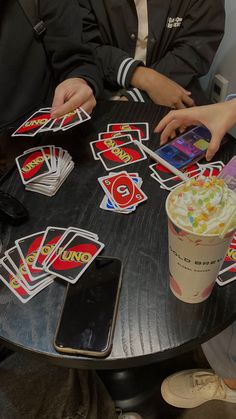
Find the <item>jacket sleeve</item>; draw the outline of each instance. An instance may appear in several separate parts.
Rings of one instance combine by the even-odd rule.
[[[103,39],[93,11],[88,0],[79,0],[83,22],[83,42],[92,46],[94,57],[103,77],[104,82],[115,88],[123,87],[127,89],[130,85],[130,80],[134,71],[137,66],[144,65],[140,60],[135,60],[123,50],[116,47],[112,46],[112,41],[109,37],[108,32],[104,33],[104,39]],[[103,40],[107,37],[106,41]]]
[[[163,54],[162,58],[151,65],[152,68],[170,78],[185,87],[196,77],[200,77],[207,73],[213,60],[215,54],[218,48],[224,33],[225,15],[224,0],[192,0],[188,10],[183,20],[182,26],[174,37],[170,47]]]
[[[82,43],[82,23],[79,6],[76,0],[40,0],[39,13],[41,18],[44,22],[46,27],[46,31],[43,37],[43,41],[48,60],[57,82],[73,77],[79,77],[85,79],[92,87],[96,96],[98,95],[102,87],[101,76],[100,72],[94,63],[92,52],[89,47]]]

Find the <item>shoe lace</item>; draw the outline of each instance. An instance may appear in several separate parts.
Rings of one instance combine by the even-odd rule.
[[[211,398],[211,399],[218,398],[224,399],[226,397],[226,393],[223,381],[220,377],[213,373],[199,372],[195,372],[197,373],[193,373],[192,377],[193,381],[193,391],[195,390],[201,392],[203,397],[205,393],[206,394],[208,399]]]

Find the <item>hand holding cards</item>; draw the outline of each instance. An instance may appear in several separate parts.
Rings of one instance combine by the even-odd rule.
[[[51,108],[42,108],[37,111],[26,120],[12,135],[12,137],[26,136],[30,137],[34,137],[38,133],[49,131],[67,130],[86,121],[91,118],[82,108],[76,109],[59,118],[53,119],[51,117]]]
[[[49,227],[44,231],[38,232],[20,239],[15,242],[15,246],[8,250],[0,262],[0,280],[18,297],[21,302],[25,303],[47,286],[52,283],[53,279],[59,277],[70,283],[76,283],[77,281],[103,248],[105,244],[98,242],[98,236],[91,232],[77,228],[67,228]]]
[[[40,193],[49,196],[54,196],[74,167],[74,163],[69,153],[61,148],[53,145],[48,145],[27,150],[20,156],[16,158],[16,162],[22,182],[26,186],[26,190]]]

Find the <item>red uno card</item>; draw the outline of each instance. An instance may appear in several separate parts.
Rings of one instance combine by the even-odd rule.
[[[14,275],[7,271],[7,269],[1,265],[0,268],[0,279],[9,289],[22,303],[26,303],[29,300],[35,295],[32,294],[30,295],[26,288],[21,285],[19,281]]]
[[[136,140],[141,141],[141,137],[140,132],[139,130],[127,130],[123,131],[111,131],[103,132],[98,134],[98,139],[101,140],[107,139],[110,138],[119,137],[123,135],[131,135],[132,140],[134,141]]]
[[[96,257],[100,253],[104,246],[104,244],[81,235],[82,234],[75,234],[73,238],[69,241],[60,254],[56,258],[52,260],[51,264],[46,267],[45,270],[50,273],[55,275],[71,283],[75,283]]]
[[[82,122],[82,120],[79,113],[78,109],[75,109],[75,110],[68,113],[64,116],[62,121],[61,126],[60,124],[61,129],[66,130],[67,128],[71,128],[73,126]]]
[[[43,278],[48,275],[45,272],[40,269],[33,268],[33,264],[36,258],[37,253],[40,245],[42,241],[44,235],[44,231],[43,231],[25,237],[20,239],[15,242],[17,248],[22,258],[25,262],[28,273],[32,280],[36,279]]]
[[[124,145],[114,147],[105,151],[98,153],[98,156],[101,161],[106,169],[106,170],[110,170],[118,168],[124,166],[129,165],[147,158],[143,150],[139,147],[138,143],[132,141]]]
[[[128,173],[124,171],[117,174],[103,177],[98,179],[98,180],[108,197],[117,205],[119,209],[124,209],[140,203],[146,200],[147,196],[143,192],[132,180]]]
[[[16,162],[23,184],[31,183],[31,181],[51,172],[51,169],[46,156],[43,149],[38,149],[32,152],[26,152],[20,156],[16,158]]]
[[[48,227],[44,233],[43,237],[38,249],[33,266],[34,268],[43,269],[43,264],[47,257],[48,258],[53,251],[56,245],[59,241],[64,233],[66,229],[64,228],[52,227]]]
[[[90,142],[90,146],[95,160],[99,160],[98,153],[104,151],[108,150],[112,148],[127,144],[128,143],[132,142],[132,138],[131,135],[126,135],[122,134],[124,135],[117,137],[108,138],[96,141]]]
[[[41,110],[39,110],[36,112],[21,125],[12,135],[12,137],[19,136],[28,136],[32,137],[36,135],[38,131],[46,125],[51,118],[51,115],[49,111]]]
[[[149,139],[149,127],[148,123],[144,122],[125,122],[123,123],[116,123],[108,124],[107,129],[109,131],[118,131],[135,130],[139,130],[140,134],[141,140],[144,141]]]

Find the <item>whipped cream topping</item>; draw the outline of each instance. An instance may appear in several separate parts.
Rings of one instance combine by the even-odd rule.
[[[199,234],[220,234],[224,229],[230,218],[235,213],[236,207],[236,194],[231,190],[228,187],[224,180],[214,177],[200,177],[197,179],[191,179],[173,191],[169,198],[168,210],[173,221],[178,225],[189,231]],[[236,217],[233,217],[232,222],[229,227],[229,231],[236,227]]]

